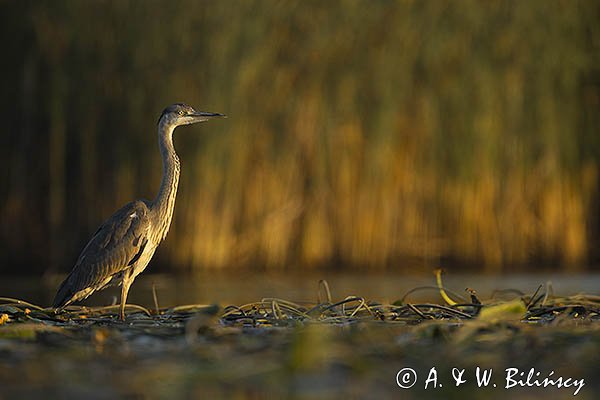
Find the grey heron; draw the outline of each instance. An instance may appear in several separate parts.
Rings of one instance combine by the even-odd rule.
[[[53,302],[53,307],[60,310],[72,303],[86,298],[96,291],[115,285],[121,285],[120,319],[125,320],[125,306],[129,289],[135,278],[145,269],[152,258],[158,245],[166,238],[172,219],[180,172],[180,163],[173,144],[173,133],[176,127],[206,121],[215,117],[224,117],[224,114],[197,111],[189,105],[178,103],[165,108],[158,121],[158,140],[163,166],[163,175],[159,191],[154,201],[138,200],[130,202],[117,211],[101,225],[80,254],[73,269],[60,286]]]

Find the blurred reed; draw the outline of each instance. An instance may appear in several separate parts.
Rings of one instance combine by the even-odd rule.
[[[6,94],[0,99],[5,116],[0,153],[7,166],[0,190],[0,249],[5,266],[34,262],[33,270],[68,270],[78,252],[99,223],[120,205],[137,197],[153,198],[162,172],[155,141],[155,120],[164,106],[182,100],[203,110],[228,113],[229,119],[191,128],[180,128],[175,139],[184,167],[172,231],[157,257],[174,269],[221,268],[259,266],[269,269],[331,265],[372,269],[449,260],[497,271],[509,265],[553,263],[574,269],[598,260],[598,161],[600,157],[600,62],[599,1],[464,1],[458,6],[442,1],[236,2],[55,1],[2,3],[0,35],[7,41],[1,79]]]

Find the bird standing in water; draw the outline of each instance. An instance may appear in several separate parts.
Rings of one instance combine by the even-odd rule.
[[[121,285],[120,319],[125,320],[125,306],[129,289],[134,280],[146,267],[152,258],[156,249],[166,236],[171,223],[177,191],[180,171],[180,163],[173,144],[173,133],[176,127],[206,121],[215,117],[225,117],[222,114],[196,111],[190,106],[178,103],[167,107],[161,114],[158,124],[158,137],[163,166],[163,176],[158,194],[153,201],[143,200],[136,200],[127,204],[116,212],[102,224],[82,251],[73,269],[58,290],[52,306],[60,310],[72,303],[86,298],[96,291],[115,285]]]

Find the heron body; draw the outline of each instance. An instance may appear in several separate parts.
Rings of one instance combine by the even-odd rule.
[[[167,107],[162,113],[158,123],[159,146],[163,164],[163,176],[158,194],[153,201],[137,200],[126,204],[101,225],[81,253],[73,269],[60,286],[53,302],[53,308],[61,309],[72,303],[86,298],[96,291],[115,285],[121,285],[120,317],[124,320],[124,310],[129,289],[134,280],[147,266],[159,245],[167,235],[172,219],[180,173],[180,163],[173,144],[173,132],[177,126],[206,121],[211,118],[225,116],[217,113],[198,112],[188,105],[178,103]]]

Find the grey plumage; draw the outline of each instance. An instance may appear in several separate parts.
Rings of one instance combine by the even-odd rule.
[[[176,197],[180,168],[179,160],[175,151],[172,138],[173,132],[177,126],[202,122],[214,117],[221,117],[225,115],[215,113],[197,112],[192,107],[178,103],[167,107],[162,113],[158,123],[159,146],[163,162],[163,176],[158,194],[154,201],[138,200],[129,203],[117,211],[105,222],[100,227],[82,251],[73,269],[59,288],[53,303],[53,307],[61,309],[75,301],[85,299],[94,292],[113,285],[122,285],[120,316],[124,320],[124,309],[129,288],[136,276],[146,268],[160,242],[165,238],[170,226]]]

